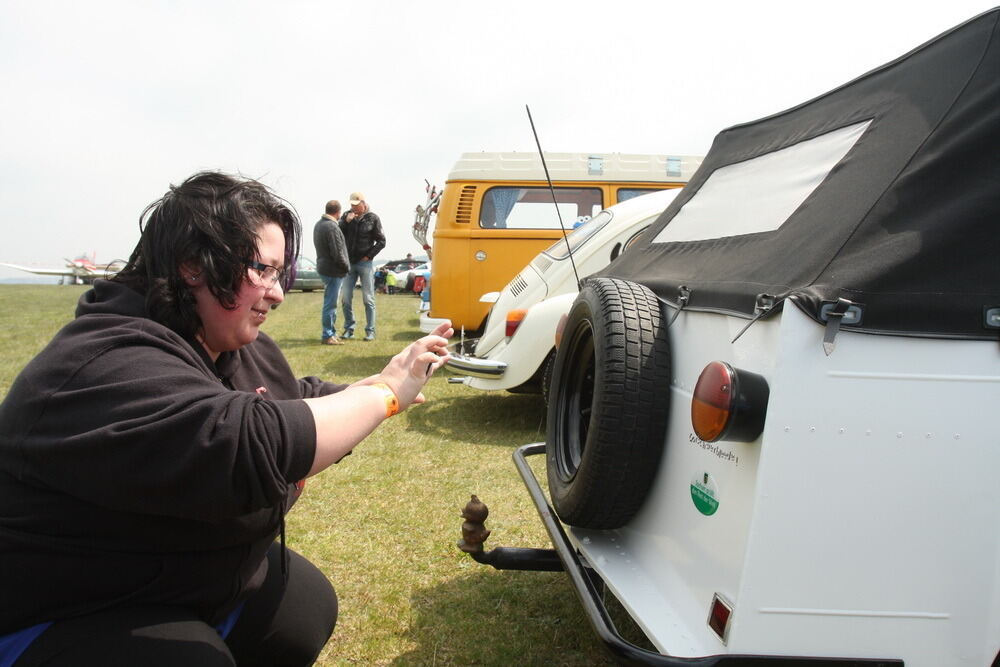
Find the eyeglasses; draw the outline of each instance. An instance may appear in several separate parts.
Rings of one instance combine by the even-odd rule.
[[[261,263],[257,261],[247,262],[247,266],[255,272],[259,277],[261,282],[261,286],[271,288],[280,281],[283,283],[287,274],[287,270],[279,269],[274,266]]]

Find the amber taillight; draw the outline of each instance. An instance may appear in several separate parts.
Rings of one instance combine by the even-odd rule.
[[[724,362],[714,360],[704,368],[696,384],[692,400],[691,415],[694,432],[702,441],[711,442],[726,440],[752,442],[758,438],[763,429],[769,392],[766,380],[760,375],[735,368]]]

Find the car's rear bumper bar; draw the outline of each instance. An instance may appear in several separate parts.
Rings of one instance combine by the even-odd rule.
[[[495,379],[503,377],[507,368],[507,363],[474,357],[460,353],[452,348],[450,358],[446,363],[447,368],[456,373],[469,376],[488,379]]]
[[[584,567],[526,460],[528,456],[545,454],[545,443],[535,443],[522,446],[514,451],[513,458],[516,466],[540,515],[543,524],[581,602],[590,623],[608,650],[620,661],[626,664],[672,667],[768,667],[772,666],[789,667],[800,665],[811,667],[903,667],[903,661],[896,659],[867,659],[745,655],[727,654],[699,657],[672,657],[646,650],[623,639],[616,629],[602,601],[600,593],[592,580],[585,572]]]

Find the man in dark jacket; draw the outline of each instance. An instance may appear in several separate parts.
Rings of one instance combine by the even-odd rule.
[[[384,248],[386,243],[379,217],[370,210],[362,193],[355,192],[350,195],[351,209],[341,218],[340,224],[347,246],[349,259],[351,264],[342,288],[342,304],[345,320],[342,338],[352,339],[355,322],[352,305],[355,284],[360,280],[366,316],[365,341],[373,341],[375,337],[375,312],[373,259]]]
[[[324,297],[321,314],[321,343],[328,345],[342,345],[342,341],[336,335],[336,309],[343,278],[350,268],[350,261],[347,252],[345,240],[339,226],[338,219],[341,213],[341,206],[338,200],[331,200],[326,205],[325,213],[314,226],[313,235],[314,246],[317,254],[317,270],[325,285]]]

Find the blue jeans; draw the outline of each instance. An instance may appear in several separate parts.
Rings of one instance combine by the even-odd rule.
[[[354,316],[352,304],[355,285],[360,278],[362,295],[365,309],[366,323],[365,330],[367,334],[375,335],[375,319],[374,276],[373,264],[371,260],[353,263],[349,271],[345,277],[341,292],[344,318],[344,332],[354,331],[356,321]]]
[[[321,324],[322,330],[321,337],[323,341],[336,335],[336,328],[337,304],[341,288],[343,277],[331,277],[320,274],[325,287],[321,315]]]

